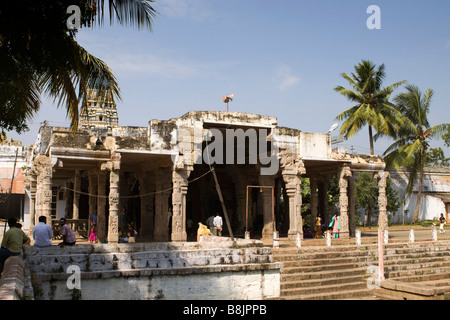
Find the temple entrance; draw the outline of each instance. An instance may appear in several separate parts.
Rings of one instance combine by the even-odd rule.
[[[186,217],[188,240],[196,240],[196,233],[199,222],[205,225],[207,220],[210,216],[215,216],[218,211],[221,215],[223,220],[223,228],[222,235],[226,237],[230,235],[226,222],[224,214],[216,188],[213,176],[209,171],[210,167],[205,164],[194,165],[194,170],[190,175],[189,180],[194,182],[189,183],[186,204],[187,202]],[[228,169],[223,165],[216,165],[215,169],[221,190],[225,205],[232,229],[234,235],[237,236],[238,230],[238,224],[236,213],[236,204],[234,184],[232,178],[228,173]]]

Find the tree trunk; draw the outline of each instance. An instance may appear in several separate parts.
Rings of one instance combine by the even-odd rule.
[[[411,222],[414,223],[418,221],[419,219],[419,214],[421,201],[422,195],[423,180],[424,170],[424,162],[425,152],[424,148],[421,152],[420,156],[421,156],[420,162],[419,181],[418,191],[416,205],[413,217]]]
[[[370,155],[374,155],[374,147],[373,138],[372,127],[373,126],[369,125],[369,133],[370,149]]]

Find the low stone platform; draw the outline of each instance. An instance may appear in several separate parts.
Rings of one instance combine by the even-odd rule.
[[[261,241],[240,239],[236,241],[210,241],[171,243],[96,244],[87,244],[61,248],[54,246],[43,248],[28,247],[24,252],[31,271],[37,299],[69,299],[76,297],[83,299],[200,299],[262,299],[279,297],[280,287],[280,263],[274,262],[271,247],[264,247]],[[67,273],[68,268],[72,266],[79,270],[80,290],[76,292],[68,287],[67,282],[72,273]]]

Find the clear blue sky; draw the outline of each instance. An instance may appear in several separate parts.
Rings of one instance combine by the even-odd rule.
[[[221,99],[223,95],[233,93],[236,99],[229,104],[230,110],[276,116],[280,125],[308,132],[326,132],[335,121],[335,116],[352,105],[332,89],[338,85],[349,86],[340,76],[341,72],[351,73],[355,64],[365,58],[378,65],[384,63],[387,71],[386,85],[403,79],[418,86],[424,91],[429,87],[435,91],[429,118],[432,125],[450,121],[450,0],[417,1],[405,0],[386,1],[344,0],[280,0],[276,1],[255,0],[158,0],[154,6],[159,12],[152,32],[135,28],[105,25],[101,28],[81,29],[77,37],[78,42],[90,52],[107,63],[116,73],[124,101],[118,102],[119,126],[146,126],[150,119],[167,119],[181,116],[191,110],[227,110]],[[30,124],[30,132],[20,137],[10,132],[9,137],[22,140],[26,144],[34,143],[40,122],[47,120],[53,125],[68,126],[64,110],[57,110],[55,105],[43,97],[42,108]],[[357,136],[341,144],[347,147],[354,146],[357,153],[369,153],[366,127]],[[369,30],[365,22],[371,15],[365,12],[370,5],[378,5],[381,10],[381,30]],[[392,141],[382,140],[375,143],[376,153],[381,154]],[[443,148],[449,157],[449,148]],[[444,146],[439,142],[433,146]]]

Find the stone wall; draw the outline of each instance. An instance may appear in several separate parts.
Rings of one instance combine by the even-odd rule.
[[[1,275],[0,282],[0,300],[13,300],[32,299],[33,294],[31,288],[31,280],[30,275],[28,271],[25,267],[25,262],[22,256],[13,256],[8,258],[5,262],[3,270]]]
[[[28,248],[26,253],[36,290],[36,299],[44,299],[67,300],[75,297],[88,300],[115,299],[121,300],[138,299],[190,299],[262,299],[279,297],[280,285],[280,264],[273,261],[271,248],[253,245],[251,240],[239,245],[229,241],[225,243],[151,243],[95,245],[79,245],[62,249],[56,246],[44,248]],[[72,273],[67,273],[69,266],[76,266],[80,271],[79,276],[81,287],[79,291],[68,288],[67,282]]]

